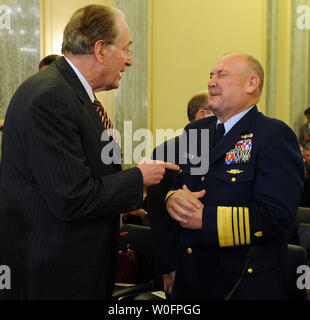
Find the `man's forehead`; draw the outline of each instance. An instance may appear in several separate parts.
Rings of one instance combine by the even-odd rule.
[[[119,16],[118,19],[118,25],[122,36],[121,39],[126,42],[126,43],[128,46],[134,41],[132,41],[129,27],[127,23],[123,17]]]
[[[244,56],[235,54],[237,55],[227,55],[221,58],[214,67],[211,72],[212,73],[216,73],[233,71],[238,69],[239,71],[243,66],[244,68],[244,63],[245,61]]]

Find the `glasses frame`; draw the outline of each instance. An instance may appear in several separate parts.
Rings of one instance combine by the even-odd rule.
[[[132,58],[132,57],[134,53],[135,52],[127,47],[124,48],[119,45],[111,43],[108,44],[111,46],[112,46],[120,48],[128,58]]]

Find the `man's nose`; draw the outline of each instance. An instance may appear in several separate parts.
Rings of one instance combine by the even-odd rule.
[[[126,61],[126,66],[131,67],[133,64],[133,57],[131,56],[129,56]]]
[[[215,78],[213,75],[209,80],[208,85],[209,89],[211,87],[214,87],[216,83]]]

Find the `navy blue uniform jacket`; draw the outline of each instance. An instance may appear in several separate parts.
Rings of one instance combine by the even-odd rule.
[[[303,183],[303,162],[296,136],[288,126],[279,120],[269,118],[258,112],[256,105],[210,150],[209,167],[208,172],[193,176],[190,171],[199,164],[193,165],[196,156],[200,157],[201,142],[198,133],[197,154],[192,154],[193,142],[188,152],[180,152],[181,171],[177,174],[176,188],[181,188],[185,183],[191,191],[206,190],[206,194],[201,200],[204,205],[202,230],[194,231],[179,227],[179,253],[174,292],[175,298],[224,299],[240,276],[249,248],[253,245],[257,245],[259,249],[248,266],[246,275],[232,298],[237,299],[281,299],[286,297],[286,272],[287,238],[294,221],[300,199]],[[188,133],[190,129],[209,129],[210,143],[212,147],[217,117],[201,119],[188,125],[183,132]],[[176,223],[171,223],[171,227],[175,227]]]

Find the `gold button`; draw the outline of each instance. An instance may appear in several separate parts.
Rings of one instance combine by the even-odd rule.
[[[233,182],[236,182],[237,179],[234,177],[230,180]]]
[[[179,173],[182,173],[184,171],[181,169],[180,168]]]
[[[205,181],[205,177],[203,175],[201,178],[202,183],[203,182]]]
[[[252,274],[253,273],[253,269],[251,268],[249,268],[248,271],[249,274]]]
[[[192,254],[192,252],[193,252],[191,248],[188,248],[187,251],[188,254]]]

